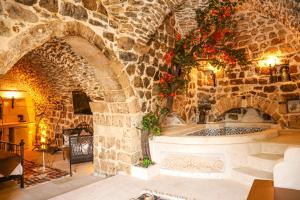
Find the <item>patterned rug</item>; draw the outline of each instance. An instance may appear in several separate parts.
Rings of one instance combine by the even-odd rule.
[[[28,187],[53,180],[69,175],[69,173],[65,171],[59,169],[47,167],[46,166],[44,172],[42,167],[43,166],[31,161],[24,160],[24,169],[25,169],[24,173],[24,177],[25,187]],[[20,181],[18,180],[17,180],[18,182]]]

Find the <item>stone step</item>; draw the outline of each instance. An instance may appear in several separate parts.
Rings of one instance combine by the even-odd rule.
[[[273,174],[270,172],[265,171],[252,168],[248,167],[240,167],[232,169],[232,178],[237,181],[241,183],[246,185],[251,186],[254,180],[254,179],[271,180],[273,179]]]
[[[279,143],[267,142],[263,142],[261,145],[261,152],[267,154],[279,154],[283,155],[285,150],[290,146],[289,144]]]
[[[296,134],[300,134],[300,129],[280,129],[282,130],[278,130],[279,135],[285,135]]]
[[[273,172],[273,169],[276,163],[280,162],[283,158],[283,155],[279,154],[272,154],[261,153],[257,154],[248,156],[248,167],[265,171],[269,172]]]

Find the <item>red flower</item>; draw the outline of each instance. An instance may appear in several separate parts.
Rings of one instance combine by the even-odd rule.
[[[160,76],[159,83],[161,84],[165,83],[165,80],[161,77]]]
[[[221,21],[225,18],[224,17],[223,15],[219,16],[218,15],[218,20]]]
[[[174,52],[173,51],[169,51],[168,54],[167,52],[163,58],[164,59],[166,64],[169,66],[170,66],[174,55]]]
[[[202,39],[203,41],[207,39],[208,36],[207,33],[204,33],[202,37]]]
[[[229,17],[230,17],[231,13],[231,11],[230,7],[226,6],[222,8],[223,12],[224,12],[224,16]]]
[[[181,40],[181,34],[179,32],[175,37],[175,38],[177,42]]]
[[[211,10],[211,15],[213,16],[217,16],[219,12],[218,11],[214,9],[215,10]]]
[[[176,96],[176,93],[173,92],[168,95],[172,97]]]
[[[166,97],[165,96],[165,94],[161,92],[160,94],[159,92],[159,96],[162,98]]]
[[[224,33],[222,31],[218,31],[213,34],[213,39],[214,37],[215,42],[217,42],[217,43],[223,40],[224,36]]]
[[[231,31],[227,28],[226,28],[222,30],[220,30],[218,31],[213,34],[213,37],[214,39],[217,43],[223,40],[226,34],[227,33]]]
[[[203,45],[204,49],[204,53],[216,53],[217,51],[217,49],[215,47],[207,45]]]
[[[167,82],[172,82],[174,77],[173,75],[167,72],[163,72],[163,79]]]

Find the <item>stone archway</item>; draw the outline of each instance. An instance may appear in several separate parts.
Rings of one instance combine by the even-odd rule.
[[[29,29],[23,34],[18,35],[8,43],[7,50],[0,52],[0,55],[2,67],[0,73],[5,74],[19,60],[29,52],[39,49],[37,54],[51,61],[55,62],[56,57],[43,50],[43,48],[39,48],[54,38],[63,38],[72,49],[74,53],[86,61],[93,69],[95,76],[95,81],[98,81],[103,88],[102,93],[104,98],[97,98],[97,96],[93,96],[91,104],[91,108],[93,113],[93,120],[95,136],[94,141],[95,150],[94,153],[94,163],[95,173],[102,174],[113,175],[120,171],[129,172],[131,165],[138,162],[140,155],[140,145],[139,132],[136,128],[137,124],[140,120],[140,109],[138,101],[130,85],[127,74],[123,71],[123,67],[114,54],[110,49],[106,47],[101,37],[89,28],[78,22],[66,22],[57,21],[46,24],[41,24]],[[89,92],[89,83],[83,87]]]
[[[211,108],[210,114],[214,116],[214,118],[219,118],[217,117],[221,116],[228,111],[237,108],[252,108],[257,109],[271,116],[274,121],[278,123],[282,126],[286,126],[287,124],[283,116],[280,112],[280,107],[279,103],[273,102],[270,100],[262,97],[251,95],[245,95],[245,96],[223,97],[219,99],[215,105],[213,105],[212,110]]]

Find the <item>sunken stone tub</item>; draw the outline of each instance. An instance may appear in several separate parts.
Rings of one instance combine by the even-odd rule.
[[[267,123],[225,123],[220,124],[214,124],[192,125],[181,126],[165,129],[161,136],[154,137],[150,142],[150,148],[153,161],[159,165],[161,174],[198,178],[231,178],[232,170],[237,167],[246,165],[248,155],[260,153],[261,149],[261,142],[268,139],[278,136],[278,128],[276,125]]]

